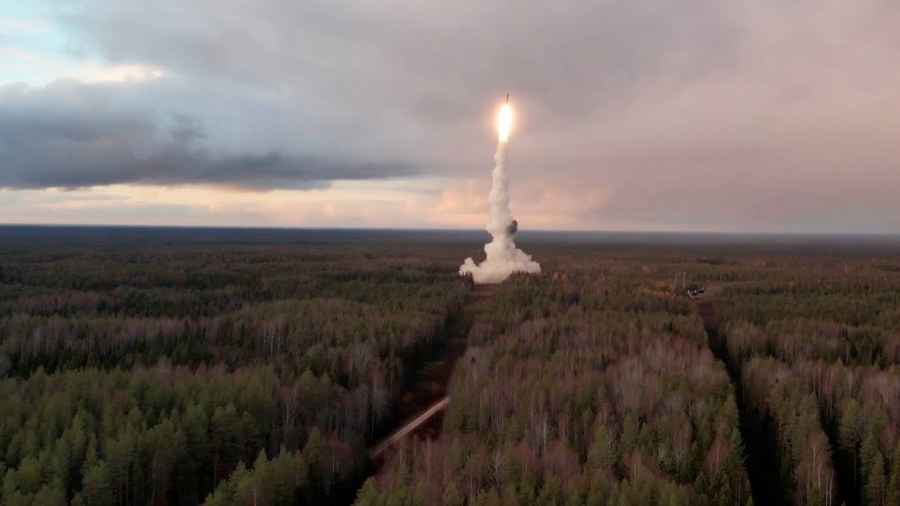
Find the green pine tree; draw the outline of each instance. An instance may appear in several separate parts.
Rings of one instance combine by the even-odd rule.
[[[464,497],[455,483],[452,482],[446,485],[442,498],[443,504],[446,506],[463,506],[464,502]]]
[[[900,445],[898,445],[893,456],[891,470],[888,482],[887,493],[887,505],[900,505]]]
[[[112,480],[112,474],[107,463],[103,460],[99,460],[90,467],[86,469],[82,484],[82,496],[85,503],[92,506],[112,506],[115,502],[115,498]]]
[[[884,460],[880,451],[877,451],[868,474],[864,489],[864,503],[873,506],[881,506],[885,504],[886,480],[884,468]]]

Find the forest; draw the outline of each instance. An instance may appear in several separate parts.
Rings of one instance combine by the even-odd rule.
[[[888,239],[802,238],[522,234],[528,249],[543,266],[542,275],[516,275],[484,294],[457,271],[461,260],[479,249],[485,238],[475,233],[445,232],[0,227],[0,503],[14,505],[242,505],[275,504],[444,505],[543,504],[623,505],[900,504],[900,243]],[[445,386],[450,402],[434,430],[412,435],[375,462],[366,452],[402,422],[400,406],[429,362],[447,352],[449,338],[462,327],[466,345]],[[686,290],[703,286],[704,294],[692,298]]]
[[[174,241],[173,246],[113,235],[119,242],[71,233],[71,237],[10,238],[2,244],[0,299],[0,466],[2,504],[240,504],[246,492],[262,504],[348,502],[369,470],[364,448],[392,426],[392,408],[417,364],[439,348],[443,328],[459,309],[468,289],[466,279],[427,258],[389,257],[339,247],[205,244],[194,239],[152,235],[152,240]],[[245,488],[244,481],[263,471],[284,480],[277,485]]]
[[[900,424],[900,263],[895,256],[890,259],[865,259],[823,262],[809,269],[808,262],[790,262],[756,270],[752,280],[726,284],[721,293],[721,345],[725,346],[730,367],[735,370],[748,406],[773,435],[777,448],[777,461],[783,490],[793,501],[807,504],[900,505],[900,446],[897,441]]]

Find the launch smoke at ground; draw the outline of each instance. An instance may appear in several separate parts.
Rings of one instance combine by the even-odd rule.
[[[499,123],[500,131],[498,146],[494,159],[496,163],[492,173],[492,188],[489,195],[490,214],[491,220],[486,228],[494,239],[484,247],[486,258],[481,264],[476,265],[472,258],[467,258],[460,268],[460,275],[471,274],[476,284],[492,284],[502,282],[514,272],[540,273],[540,265],[532,260],[531,256],[516,248],[513,238],[519,224],[512,218],[509,206],[509,184],[507,170],[507,148],[510,123],[510,112],[507,104],[501,112]]]

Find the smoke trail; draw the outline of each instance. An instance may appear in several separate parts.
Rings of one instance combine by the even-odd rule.
[[[494,239],[484,247],[487,259],[477,266],[472,258],[467,258],[460,268],[460,275],[472,274],[475,284],[494,284],[502,282],[514,272],[538,273],[541,269],[539,264],[531,260],[531,256],[516,248],[512,238],[518,227],[518,223],[512,219],[509,207],[509,185],[506,167],[508,125],[505,130],[501,125],[500,139],[494,159],[496,163],[492,173],[492,187],[489,196],[491,222],[486,227]],[[501,124],[503,120],[503,113],[501,113]]]

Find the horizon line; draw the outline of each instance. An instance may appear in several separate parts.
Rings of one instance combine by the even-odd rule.
[[[45,223],[0,223],[0,228],[94,228],[103,229],[122,228],[145,229],[200,229],[223,230],[266,230],[295,231],[357,231],[388,232],[392,231],[427,232],[478,232],[489,233],[483,228],[434,228],[412,227],[357,227],[335,226],[327,227],[305,226],[252,226],[230,225],[187,225],[165,224],[156,225],[140,224],[67,224]],[[555,233],[570,234],[621,234],[632,235],[641,234],[666,235],[750,236],[773,236],[794,237],[798,236],[815,237],[879,237],[900,238],[900,232],[795,232],[773,231],[696,231],[682,230],[676,231],[654,230],[614,230],[592,229],[520,229],[519,232],[549,234]]]

